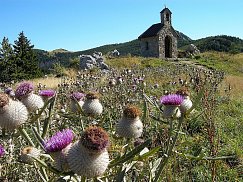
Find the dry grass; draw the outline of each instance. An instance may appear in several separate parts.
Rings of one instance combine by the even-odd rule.
[[[224,80],[222,85],[223,85],[224,88],[228,88],[230,85],[231,89],[231,96],[236,97],[234,98],[239,97],[243,97],[242,94],[243,96],[243,78],[242,76],[238,76],[228,75]]]
[[[46,88],[53,89],[57,88],[58,84],[62,83],[63,81],[63,79],[62,78],[58,78],[51,76],[50,77],[44,78],[39,78],[31,80],[31,81],[34,85],[38,85],[40,82],[42,85],[46,85],[48,87]]]

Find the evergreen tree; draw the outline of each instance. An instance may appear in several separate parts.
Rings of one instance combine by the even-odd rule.
[[[28,40],[23,31],[19,34],[18,40],[14,41],[15,45],[13,45],[14,49],[15,58],[15,62],[17,67],[15,74],[12,76],[15,77],[17,79],[28,79],[37,77],[41,75],[41,72],[38,65],[38,60],[35,54],[33,49],[35,45],[31,45],[30,40]]]
[[[11,74],[16,71],[15,70],[14,57],[12,45],[9,42],[8,38],[4,37],[1,43],[0,54],[1,54],[0,67],[0,77],[1,81],[11,81]]]

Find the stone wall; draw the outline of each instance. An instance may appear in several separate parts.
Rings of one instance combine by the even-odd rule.
[[[164,26],[160,31],[159,33],[158,44],[159,53],[158,57],[161,58],[165,58],[165,37],[167,36],[171,37],[171,42],[172,40],[171,45],[172,57],[170,58],[177,58],[178,53],[177,48],[177,37],[174,36],[170,27],[168,27]]]
[[[140,43],[141,53],[143,57],[158,57],[159,55],[158,49],[159,51],[158,44],[158,37],[148,37],[150,38],[145,38],[141,39]],[[148,44],[148,50],[147,47],[147,42]]]

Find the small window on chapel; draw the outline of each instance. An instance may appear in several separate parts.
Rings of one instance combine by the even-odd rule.
[[[169,15],[170,17],[169,13],[166,13],[166,21],[169,21]]]
[[[146,50],[149,50],[149,44],[150,43],[146,42]]]

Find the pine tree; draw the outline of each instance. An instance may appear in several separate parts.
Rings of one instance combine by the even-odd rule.
[[[28,79],[37,77],[41,75],[41,72],[38,65],[38,60],[35,54],[33,49],[35,45],[31,45],[30,40],[25,36],[23,30],[19,35],[18,39],[15,42],[14,40],[15,45],[13,45],[14,48],[15,60],[17,68],[15,73],[13,76],[18,79]]]
[[[16,71],[15,70],[14,57],[12,45],[9,42],[8,38],[4,37],[1,43],[0,54],[1,54],[0,67],[0,77],[1,81],[11,81],[11,74]]]

